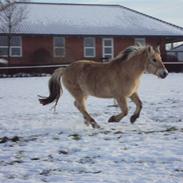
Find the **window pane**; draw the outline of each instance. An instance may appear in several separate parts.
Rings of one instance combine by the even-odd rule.
[[[112,58],[112,55],[105,55],[105,58],[110,59]]]
[[[13,36],[11,39],[11,46],[21,46],[21,37],[17,36]]]
[[[95,56],[94,49],[95,48],[86,48],[85,51],[85,56],[88,57],[94,57]]]
[[[8,37],[6,36],[0,36],[0,46],[8,46]]]
[[[178,61],[183,61],[183,52],[178,52]]]
[[[8,54],[8,48],[0,48],[0,56],[7,56]]]
[[[167,52],[168,55],[171,55],[176,56],[176,52]]]
[[[112,41],[110,40],[104,40],[104,46],[112,46]]]
[[[105,55],[106,54],[112,54],[112,48],[104,48]]]
[[[145,38],[135,38],[135,43],[140,43],[141,45],[145,45],[146,43],[146,42]]]
[[[21,56],[20,48],[11,48],[11,56]]]
[[[55,37],[54,40],[54,46],[59,47],[64,47],[65,43],[65,41],[63,37]]]
[[[85,38],[84,41],[84,46],[87,47],[94,47],[95,45],[95,39],[93,38]]]
[[[64,56],[64,48],[55,48],[55,56],[59,56],[58,57],[60,56]]]

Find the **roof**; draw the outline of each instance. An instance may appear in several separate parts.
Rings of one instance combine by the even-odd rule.
[[[28,11],[26,19],[21,23],[15,33],[22,34],[31,34],[72,35],[102,35],[109,36],[107,35],[124,36],[183,36],[183,28],[177,26],[158,19],[119,5],[114,5],[82,4],[69,4],[47,3],[34,3],[30,2],[28,3],[18,3],[18,6],[27,6]]]

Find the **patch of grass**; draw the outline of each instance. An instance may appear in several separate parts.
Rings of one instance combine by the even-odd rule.
[[[183,172],[183,169],[175,169],[176,172]]]
[[[168,135],[168,133],[165,132],[174,132],[178,131],[183,132],[183,129],[179,129],[175,127],[170,127],[164,130],[161,130],[157,131],[159,130],[155,131],[157,130],[151,131],[142,131],[137,133],[140,134],[146,134],[157,133],[167,133],[165,135]]]
[[[77,140],[81,140],[81,136],[78,134],[72,134],[68,136],[70,137],[74,140],[79,141]]]
[[[168,128],[164,131],[170,132],[174,131],[178,131],[179,130],[175,127],[172,127]]]
[[[30,159],[34,161],[40,160],[40,158],[36,157]]]
[[[11,141],[12,142],[16,142],[20,141],[20,137],[16,136],[15,136],[11,138],[5,136],[1,138],[0,139],[0,143],[5,143]]]
[[[58,153],[61,154],[67,155],[68,153],[68,151],[64,150],[59,150]]]

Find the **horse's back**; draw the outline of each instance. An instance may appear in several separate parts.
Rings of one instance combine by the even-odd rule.
[[[104,64],[99,62],[86,60],[81,60],[77,61],[73,63],[68,67],[67,67],[65,71],[65,75],[69,75],[70,76],[74,75],[74,77],[75,77],[82,74],[88,74],[90,73],[91,75],[91,72],[97,72],[98,69],[102,70],[100,69],[105,66],[104,65]]]
[[[91,75],[91,73],[96,72],[97,72],[97,71],[100,66],[101,68],[103,64],[95,61],[84,60],[80,60],[78,61],[77,61],[73,63],[69,66],[66,69],[64,75],[67,78],[69,78],[73,80],[76,80],[80,78],[85,75],[85,79],[87,75]]]

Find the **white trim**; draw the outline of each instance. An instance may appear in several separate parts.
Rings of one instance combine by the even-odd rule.
[[[65,57],[65,37],[61,36],[55,36],[57,37],[53,37],[53,56],[54,58],[58,58]],[[63,38],[64,44],[64,46],[55,46],[55,39],[57,38]],[[63,55],[56,55],[55,49],[59,48],[57,49],[63,49]]]
[[[114,56],[114,39],[112,38],[103,38],[102,41],[102,54],[103,58],[108,57],[106,56],[111,56],[112,59]],[[105,53],[105,48],[111,48],[111,52],[112,50],[111,54],[109,54]],[[106,40],[111,41],[111,46],[105,46],[105,44],[104,44]]]
[[[13,57],[22,57],[22,45],[21,47],[15,46],[11,46],[10,52],[10,56]],[[20,50],[20,55],[12,55],[12,48],[19,48]]]
[[[84,41],[84,57],[87,58],[92,58],[96,57],[96,41],[95,37],[85,37],[83,41]],[[92,38],[94,45],[92,46],[85,46],[85,40],[88,38]],[[94,53],[93,51],[94,54],[91,56],[86,55],[86,50],[88,49],[93,49]]]

